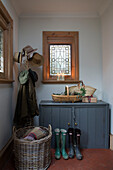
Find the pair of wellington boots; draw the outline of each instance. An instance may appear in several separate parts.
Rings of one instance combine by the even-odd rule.
[[[56,159],[60,159],[61,157],[61,153],[63,157],[66,161],[68,158],[68,154],[67,154],[65,149],[66,137],[67,131],[64,129],[62,129],[56,128],[55,131],[56,144],[55,157]],[[61,145],[61,150],[60,147],[60,143]]]
[[[77,129],[71,128],[69,128],[68,131],[69,146],[69,155],[68,153],[69,157],[70,158],[74,158],[74,155],[76,155],[76,157],[78,160],[82,160],[83,157],[80,151],[80,140],[81,130],[76,128]]]

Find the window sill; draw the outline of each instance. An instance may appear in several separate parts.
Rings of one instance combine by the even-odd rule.
[[[0,80],[0,84],[6,84],[13,83],[15,81],[13,80],[1,79]]]
[[[83,85],[83,81],[81,80],[76,81],[74,80],[66,80],[62,81],[52,80],[43,80],[42,83],[47,84],[77,84],[82,83]]]

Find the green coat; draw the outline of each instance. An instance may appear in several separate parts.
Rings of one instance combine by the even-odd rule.
[[[18,94],[16,107],[14,119],[14,124],[17,128],[22,127],[24,127],[26,123],[29,123],[26,121],[30,121],[30,119],[37,115],[39,115],[38,107],[37,104],[35,88],[34,83],[32,79],[29,74],[27,82],[24,84],[20,84],[20,88]]]

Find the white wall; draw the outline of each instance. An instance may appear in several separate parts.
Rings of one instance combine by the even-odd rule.
[[[112,3],[105,13],[103,14],[101,19],[102,25],[102,45],[103,61],[103,78],[102,82],[103,86],[103,99],[109,103],[110,103],[111,113],[111,133],[113,134],[113,103],[113,72],[113,1]]]
[[[101,42],[100,23],[100,19],[98,18],[76,18],[58,17],[46,17],[48,18],[41,17],[29,18],[25,17],[27,18],[20,18],[19,23],[19,49],[21,50],[24,46],[29,45],[30,45],[34,48],[38,48],[38,52],[42,54],[42,31],[79,31],[79,54],[80,62],[79,66],[80,74],[80,80],[83,80],[86,85],[89,85],[94,87],[97,88],[96,94],[99,99],[101,98],[102,90],[102,63]],[[57,85],[46,85],[41,83],[42,77],[42,68],[37,68],[37,72],[39,76],[39,80],[37,84],[37,95],[38,102],[39,104],[40,100],[48,99],[52,99],[50,95],[54,92],[64,92],[64,89],[65,85]]]
[[[12,84],[0,84],[0,151],[7,142],[11,136],[12,134],[12,122],[14,111],[15,105],[16,91],[17,86],[15,85],[17,84],[16,82]],[[11,16],[13,20],[13,52],[17,51],[18,49],[18,18],[14,9],[10,1],[8,0],[2,0],[3,3],[6,8]],[[14,75],[15,77],[15,68],[17,73],[17,67],[15,64]],[[13,97],[13,101],[12,103],[12,99]]]

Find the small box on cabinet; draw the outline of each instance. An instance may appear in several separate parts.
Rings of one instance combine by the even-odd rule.
[[[97,98],[96,97],[86,96],[88,97],[83,97],[82,100],[82,102],[87,103],[97,103]]]

